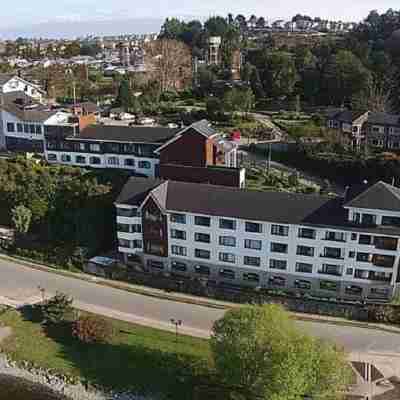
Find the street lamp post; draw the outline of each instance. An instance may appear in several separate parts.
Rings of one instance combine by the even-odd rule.
[[[171,318],[170,321],[174,326],[175,324],[175,331],[176,339],[176,343],[178,343],[178,330],[181,325],[182,325],[182,320],[176,320],[173,318]]]

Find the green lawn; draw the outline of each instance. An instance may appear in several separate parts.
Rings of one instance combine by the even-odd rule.
[[[199,382],[210,377],[211,358],[208,341],[179,335],[179,341],[176,343],[174,334],[118,321],[112,320],[116,333],[110,343],[106,344],[83,345],[71,337],[70,330],[65,328],[64,332],[50,333],[45,331],[39,323],[28,320],[15,311],[8,311],[0,316],[0,323],[13,328],[13,335],[5,340],[0,346],[0,350],[6,353],[15,361],[27,361],[44,368],[72,377],[77,377],[108,388],[121,389],[131,388],[141,394],[161,393],[169,399],[193,399],[193,387]]]

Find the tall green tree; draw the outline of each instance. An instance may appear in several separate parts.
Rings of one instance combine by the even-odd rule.
[[[228,311],[223,318],[214,324],[211,342],[211,348],[217,372],[233,398],[250,400],[254,399],[277,400],[302,400],[306,396],[318,400],[330,400],[342,398],[342,391],[348,382],[349,368],[345,360],[345,355],[329,344],[322,343],[311,337],[304,334],[295,326],[293,321],[282,307],[277,305],[267,305],[265,306],[246,306]]]
[[[124,109],[127,112],[132,105],[132,94],[130,88],[130,84],[128,79],[123,79],[120,83],[120,85],[118,91],[118,95],[116,99],[116,104],[120,107]]]

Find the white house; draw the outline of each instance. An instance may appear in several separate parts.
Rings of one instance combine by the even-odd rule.
[[[2,93],[18,92],[22,92],[40,102],[42,101],[46,93],[38,86],[19,77],[15,75],[9,74],[0,74],[0,86]]]

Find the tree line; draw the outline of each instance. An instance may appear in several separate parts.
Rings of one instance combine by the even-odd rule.
[[[222,37],[221,52],[222,62],[220,66],[203,67],[199,69],[198,84],[201,90],[200,94],[206,94],[211,82],[220,79],[229,79],[233,50],[240,49],[244,57],[244,63],[241,75],[242,80],[250,86],[257,100],[268,98],[274,100],[290,99],[299,96],[303,102],[311,105],[336,106],[347,106],[356,109],[373,109],[377,111],[400,111],[399,93],[400,89],[400,32],[396,32],[400,27],[400,12],[391,9],[381,14],[374,10],[354,30],[344,35],[327,35],[316,42],[304,43],[289,47],[276,41],[273,34],[262,37],[258,41],[249,40],[244,29],[248,24],[243,16],[223,18],[219,16],[211,17],[203,24],[199,21],[184,22],[177,19],[167,19],[161,29],[160,37],[182,41],[191,48],[193,56],[204,58],[207,50],[207,41],[210,36],[218,36]],[[257,25],[256,17],[253,22]]]

